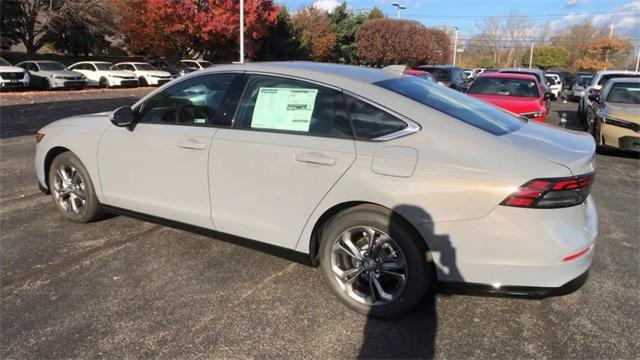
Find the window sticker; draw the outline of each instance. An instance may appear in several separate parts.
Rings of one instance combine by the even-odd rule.
[[[309,132],[309,129],[311,116],[313,112],[318,89],[290,88],[275,88],[261,87],[259,91],[255,106],[251,123],[252,128],[274,129],[281,130]]]

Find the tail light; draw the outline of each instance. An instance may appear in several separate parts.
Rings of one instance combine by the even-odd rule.
[[[594,178],[594,173],[574,177],[531,180],[520,187],[503,201],[501,205],[505,206],[535,208],[560,208],[573,206],[581,204],[585,201],[590,192],[590,188]]]

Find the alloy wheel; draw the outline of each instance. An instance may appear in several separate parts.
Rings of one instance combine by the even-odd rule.
[[[394,301],[401,295],[406,286],[408,273],[405,257],[397,243],[388,235],[380,230],[370,226],[361,226],[347,229],[334,242],[331,253],[331,268],[335,278],[341,290],[345,292],[351,299],[363,304],[373,306],[385,305]]]
[[[53,192],[56,200],[59,205],[64,211],[79,215],[86,209],[87,199],[85,183],[77,169],[72,164],[61,164],[55,174],[53,181]]]

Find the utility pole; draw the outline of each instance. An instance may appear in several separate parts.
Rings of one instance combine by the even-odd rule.
[[[635,68],[635,72],[638,72],[639,71],[640,63],[640,49],[639,47],[638,54],[638,55]]]
[[[240,63],[244,63],[244,0],[240,0],[240,25],[239,42],[240,48],[239,61]]]
[[[530,50],[529,65],[529,69],[533,68],[532,67],[533,56],[534,48],[534,41],[533,43],[532,41]]]
[[[397,11],[397,19],[400,19],[400,11],[406,9],[406,6],[398,3],[392,3],[391,5],[395,7],[396,7]]]
[[[459,27],[455,26],[457,27],[453,27],[454,30],[455,28],[454,39],[453,58],[453,66],[456,66],[457,51],[458,33]]]
[[[605,57],[605,61],[603,70],[607,70],[608,57],[609,53],[609,47],[606,48]],[[613,24],[610,24],[610,28],[609,39],[612,39],[613,31]]]

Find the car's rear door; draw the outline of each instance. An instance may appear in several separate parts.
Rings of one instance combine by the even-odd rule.
[[[211,227],[211,208],[209,192],[208,165],[211,147],[211,140],[218,128],[216,123],[228,98],[236,74],[207,74],[179,82],[146,101],[140,110],[138,121],[132,129],[115,127],[108,129],[100,142],[98,155],[101,183],[106,204],[200,226]]]
[[[210,161],[210,173],[213,222],[218,230],[288,248],[294,248],[306,222],[317,205],[355,160],[355,151],[352,128],[344,110],[342,93],[338,90],[311,82],[276,76],[253,74],[248,76],[247,82],[234,117],[234,128],[219,130],[214,137]]]

